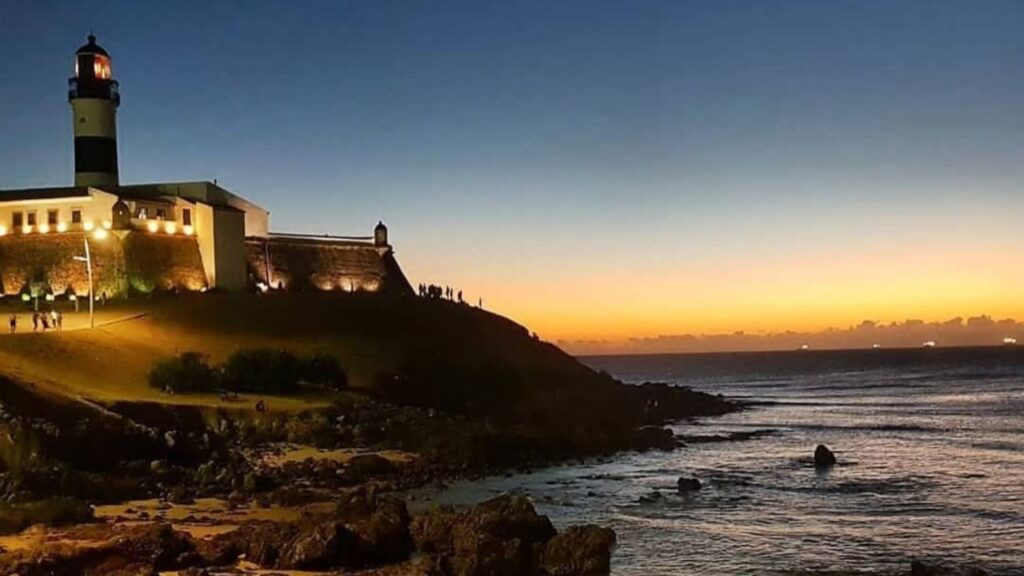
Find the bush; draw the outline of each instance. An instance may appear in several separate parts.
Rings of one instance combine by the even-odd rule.
[[[328,354],[322,353],[313,355],[303,360],[302,379],[308,383],[340,390],[348,386],[347,374],[335,356]]]
[[[95,520],[93,509],[84,501],[68,498],[52,498],[21,504],[8,504],[0,505],[0,534],[9,534],[19,532],[33,525],[42,524],[49,526],[61,526],[91,522]]]
[[[236,352],[220,367],[210,366],[205,355],[194,352],[187,352],[168,360],[158,363],[151,371],[148,378],[151,387],[175,393],[214,392],[226,389],[237,392],[271,393],[275,394],[292,393],[298,390],[301,382],[337,389],[348,387],[347,374],[335,357],[329,354],[316,354],[306,358],[300,358],[288,351],[265,349],[249,349]]]
[[[221,380],[219,371],[209,365],[205,355],[195,352],[185,352],[171,359],[160,362],[149,372],[148,381],[151,387],[174,393],[207,392],[215,392],[220,386]]]
[[[289,393],[297,390],[299,382],[303,375],[303,363],[293,354],[284,350],[253,349],[238,351],[230,356],[224,366],[224,384],[226,388],[238,392],[277,393]]]

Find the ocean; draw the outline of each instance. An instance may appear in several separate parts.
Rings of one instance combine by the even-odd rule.
[[[582,360],[627,382],[662,381],[749,402],[749,409],[731,415],[678,423],[674,431],[690,440],[687,446],[672,452],[626,453],[605,461],[588,461],[530,473],[455,484],[437,497],[443,502],[470,503],[503,492],[526,493],[559,529],[578,522],[611,526],[619,536],[611,573],[619,575],[716,575],[907,571],[911,560],[982,567],[991,574],[1024,574],[1024,348],[934,349],[593,357]],[[815,470],[811,454],[820,442],[835,451],[839,464],[828,471]],[[698,492],[680,495],[675,488],[679,476],[695,477],[704,484]]]

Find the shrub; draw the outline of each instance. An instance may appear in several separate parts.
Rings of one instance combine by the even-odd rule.
[[[230,356],[224,366],[224,384],[226,388],[239,392],[275,393],[287,393],[295,391],[302,376],[303,363],[293,354],[283,350],[251,349],[238,351]]]
[[[171,359],[157,363],[150,372],[148,378],[149,385],[154,388],[174,393],[207,392],[214,392],[220,387],[221,379],[218,370],[210,366],[205,355],[195,352],[185,352]]]
[[[312,355],[302,361],[302,379],[308,383],[335,389],[342,389],[348,386],[347,374],[335,356],[324,353]]]

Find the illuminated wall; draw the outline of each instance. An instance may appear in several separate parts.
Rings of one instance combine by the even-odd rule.
[[[193,237],[133,233],[127,235],[122,242],[128,282],[131,290],[137,293],[149,293],[155,291],[168,291],[174,289],[189,291],[197,291],[207,287],[206,277],[197,242]]]
[[[128,293],[148,293],[158,290],[200,290],[208,286],[196,239],[192,237],[148,234],[137,232],[112,233],[102,240],[90,238],[90,249],[92,256],[96,295],[106,294],[111,297]],[[10,235],[0,238],[0,290],[6,295],[16,295],[26,291],[38,296],[50,292],[60,296],[70,291],[78,295],[88,295],[88,278],[85,264],[74,257],[84,255],[83,233],[68,232],[63,234],[35,235]]]
[[[290,291],[311,290],[357,292],[408,292],[412,290],[389,249],[376,247],[368,243],[310,239],[272,238],[268,240],[260,239],[251,239],[247,241],[249,272],[255,280],[274,288],[279,286]]]

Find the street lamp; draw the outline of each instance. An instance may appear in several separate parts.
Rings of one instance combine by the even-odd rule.
[[[88,232],[83,237],[84,248],[85,256],[74,256],[75,260],[84,262],[86,263],[89,288],[89,314],[90,328],[95,328],[94,315],[94,300],[95,302],[91,255],[88,240]],[[97,239],[101,239],[101,235],[97,234]]]

